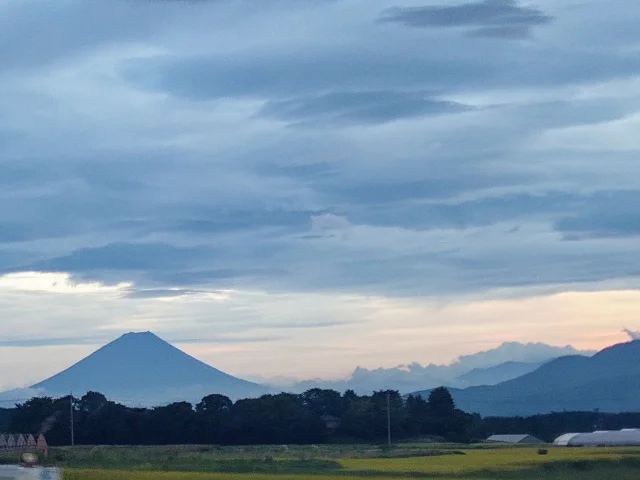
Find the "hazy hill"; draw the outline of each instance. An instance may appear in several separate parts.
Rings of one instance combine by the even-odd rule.
[[[198,401],[207,394],[218,393],[226,395],[233,399],[258,396],[267,392],[267,388],[257,384],[236,378],[210,366],[181,351],[150,332],[125,334],[62,372],[35,385],[30,388],[54,396],[68,395],[72,391],[76,397],[92,390],[105,394],[108,398],[128,404],[152,405],[181,400]]]
[[[459,376],[455,381],[455,385],[464,386],[493,385],[522,376],[531,372],[540,367],[543,363],[515,362],[506,362],[492,367],[484,368],[477,368]]]
[[[459,407],[464,410],[489,415],[507,416],[514,415],[529,415],[554,411],[573,410],[591,410],[598,409],[609,412],[637,411],[640,407],[640,340],[611,346],[591,357],[579,356],[569,356],[550,361],[532,372],[517,378],[491,386],[472,387],[465,389],[453,389],[452,393]],[[424,395],[429,391],[419,392]]]

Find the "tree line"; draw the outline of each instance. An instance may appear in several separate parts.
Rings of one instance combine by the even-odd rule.
[[[300,394],[281,393],[233,402],[228,397],[217,394],[208,395],[195,405],[185,402],[177,402],[152,408],[132,408],[109,400],[99,392],[89,392],[80,398],[64,397],[36,397],[16,406],[9,414],[8,431],[45,434],[50,445],[69,445],[72,413],[75,444],[123,445],[204,444],[234,445],[241,444],[317,444],[329,442],[384,442],[387,438],[389,424],[392,439],[396,440],[425,435],[435,436],[452,441],[465,441],[475,418],[456,409],[452,397],[445,388],[435,389],[427,399],[412,396],[404,400],[397,391],[379,391],[363,397],[349,390],[343,394],[335,391],[315,388]]]
[[[562,412],[539,416],[507,418],[495,417],[484,418],[458,410],[448,390],[442,387],[433,390],[427,399],[417,396],[402,397],[397,391],[380,391],[362,397],[349,390],[342,394],[336,391],[315,388],[300,394],[281,393],[233,402],[225,396],[216,394],[208,395],[195,405],[185,402],[178,402],[152,408],[132,408],[109,400],[100,393],[90,392],[80,398],[64,397],[57,398],[41,397],[31,399],[0,415],[0,429],[17,433],[45,433],[50,445],[69,445],[71,435],[71,414],[76,444],[97,445],[133,445],[202,444],[234,445],[247,444],[318,444],[330,442],[386,443],[389,425],[392,441],[429,437],[454,442],[472,442],[481,440],[492,434],[529,433],[549,442],[564,433],[640,426],[640,413],[614,415],[595,412]]]

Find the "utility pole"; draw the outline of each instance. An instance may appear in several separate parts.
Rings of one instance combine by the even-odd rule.
[[[391,422],[390,401],[390,393],[388,390],[387,392],[386,398],[387,402],[387,434],[388,446],[391,446]]]
[[[71,443],[71,447],[75,446],[75,440],[74,435],[75,437],[74,426],[74,417],[73,398],[73,394],[74,393],[70,392],[70,405],[69,403],[70,411],[70,425]]]

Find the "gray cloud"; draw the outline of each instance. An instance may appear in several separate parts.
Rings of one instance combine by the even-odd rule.
[[[110,244],[103,247],[79,249],[67,256],[57,258],[31,266],[32,269],[51,271],[84,272],[99,270],[145,270],[181,268],[188,264],[194,263],[205,250],[200,248],[181,248],[164,244]]]
[[[492,197],[461,202],[416,202],[420,197],[407,198],[391,201],[385,206],[363,210],[351,218],[369,224],[382,226],[401,225],[425,229],[449,228],[456,229],[467,229],[473,227],[493,225],[497,223],[522,220],[527,218],[560,216],[585,200],[582,196],[553,191],[536,194],[511,194],[498,197]]]
[[[29,265],[27,269],[37,269],[73,272],[84,278],[114,281],[126,279],[186,289],[155,288],[135,290],[128,295],[133,298],[154,298],[192,294],[200,291],[189,286],[207,285],[222,288],[249,286],[290,290],[331,290],[337,287],[360,292],[415,294],[454,291],[474,291],[503,286],[524,287],[547,283],[569,283],[590,282],[614,278],[618,275],[633,276],[638,273],[626,253],[611,253],[593,250],[593,256],[552,248],[549,252],[538,254],[535,264],[531,262],[529,250],[513,249],[507,262],[499,249],[490,248],[477,252],[466,252],[462,244],[452,243],[445,247],[416,251],[415,246],[403,251],[385,253],[382,258],[372,258],[373,253],[351,251],[351,246],[363,241],[356,232],[362,225],[379,229],[375,236],[392,234],[393,229],[405,228],[407,238],[423,236],[443,228],[461,231],[508,222],[502,234],[524,239],[529,235],[520,226],[531,220],[557,218],[556,228],[565,235],[563,220],[569,212],[577,212],[589,205],[598,205],[604,197],[602,193],[594,196],[572,195],[562,192],[548,192],[537,195],[519,194],[461,202],[437,200],[445,191],[435,194],[427,189],[412,192],[408,185],[397,190],[410,193],[393,197],[380,186],[379,197],[356,194],[348,199],[348,214],[338,236],[313,235],[313,215],[300,215],[290,228],[272,237],[261,229],[262,221],[248,222],[235,241],[192,247],[183,247],[152,243],[112,244],[102,247],[80,249],[68,255]],[[221,238],[236,230],[232,223],[229,230],[224,227],[184,230],[181,223],[171,230],[175,236],[187,231],[204,241],[212,231]],[[324,248],[330,248],[331,262],[321,267],[308,259],[323,255]],[[421,284],[420,280],[426,271],[438,276],[438,284]],[[336,246],[323,245],[333,237],[340,242]],[[376,199],[385,198],[384,204],[376,203]],[[333,216],[324,213],[317,218]],[[554,265],[562,265],[561,272]]]
[[[544,328],[536,318],[512,314],[520,297],[553,292],[632,289],[640,278],[637,217],[640,168],[635,158],[640,107],[639,3],[620,0],[578,2],[460,2],[391,11],[394,0],[364,2],[230,1],[63,0],[52,7],[17,1],[1,3],[0,130],[0,274],[27,270],[66,271],[72,275],[1,276],[0,306],[12,331],[5,329],[5,346],[87,345],[109,341],[91,333],[135,328],[154,329],[171,341],[229,344],[217,349],[193,346],[207,361],[239,374],[258,364],[262,375],[288,371],[291,356],[310,366],[316,356],[332,352],[332,376],[348,365],[379,366],[379,352],[389,348],[388,367],[412,359],[444,361],[473,347],[459,339],[477,319],[469,299],[493,298],[482,305],[492,317],[487,348],[500,335],[551,335],[569,342],[583,334],[575,317],[559,330]],[[19,383],[43,362],[24,348],[5,360],[25,370],[3,381]],[[427,349],[429,325],[446,322],[440,353]],[[545,308],[545,323],[568,296],[528,299]],[[76,350],[67,347],[35,350],[67,364]],[[61,338],[34,338],[36,331],[50,331]],[[224,298],[207,297],[205,292],[232,291]],[[103,281],[109,288],[94,284],[74,287],[75,282]],[[493,302],[503,295],[515,302]],[[113,286],[132,281],[131,289]],[[601,333],[611,320],[602,317]],[[499,39],[474,42],[477,36]]]
[[[317,106],[319,101],[314,99],[332,100],[327,92],[363,91],[362,96],[372,91],[388,92],[427,91],[440,96],[456,91],[475,90],[478,85],[494,89],[556,86],[632,76],[640,72],[640,59],[629,52],[620,50],[607,53],[598,50],[588,51],[577,55],[567,51],[521,50],[515,46],[504,52],[489,52],[477,45],[465,46],[466,52],[453,62],[433,47],[426,45],[423,51],[410,49],[403,43],[383,52],[365,43],[361,49],[346,48],[338,53],[319,48],[314,51],[292,48],[286,51],[246,52],[233,57],[218,54],[179,56],[164,55],[124,62],[121,70],[124,77],[139,87],[155,92],[169,93],[175,97],[198,102],[234,98],[270,101],[279,107],[298,108],[305,112]],[[487,27],[475,32],[469,30],[466,34],[488,36],[500,34],[509,36],[524,34],[506,27]],[[300,103],[285,103],[293,97],[307,100]],[[489,28],[505,28],[502,33]]]
[[[469,36],[474,37],[495,38],[510,39],[525,39],[531,37],[531,31],[530,27],[524,26],[498,26],[496,27],[488,27],[472,30],[468,33]]]
[[[397,57],[381,56],[379,51],[370,51],[368,47],[361,50],[346,50],[337,55],[332,51],[274,51],[259,55],[246,54],[231,58],[225,55],[179,56],[165,56],[127,62],[123,69],[123,76],[141,86],[160,91],[167,91],[177,96],[194,100],[203,100],[239,96],[258,98],[281,97],[287,98],[293,95],[314,94],[320,90],[341,90],[347,85],[378,90],[424,88],[437,91],[446,85],[451,86],[464,81],[465,75],[472,75],[478,80],[491,80],[492,67],[478,60],[468,59],[461,63],[454,64],[437,58],[409,58],[405,55]]]
[[[595,6],[563,11],[563,29],[540,9],[505,1],[386,10],[386,20],[432,27],[461,27],[468,35],[521,36],[532,26],[546,24],[557,38],[573,38],[563,49],[544,43],[501,42],[491,49],[437,28],[420,30],[380,28],[356,1],[336,17],[334,1],[283,9],[287,2],[272,2],[250,13],[246,2],[201,2],[201,6],[119,3],[105,24],[87,32],[108,6],[69,1],[63,6],[85,24],[68,33],[48,32],[57,39],[60,55],[48,50],[45,71],[17,70],[0,78],[6,94],[1,100],[2,150],[11,161],[0,162],[0,237],[3,272],[25,269],[64,270],[82,278],[137,281],[141,286],[129,296],[156,298],[199,291],[200,287],[258,287],[270,290],[332,290],[399,295],[482,290],[493,287],[600,280],[634,274],[627,248],[618,243],[591,249],[589,259],[569,251],[564,238],[625,240],[636,233],[633,194],[618,192],[621,179],[633,183],[631,162],[615,152],[605,152],[608,161],[627,166],[614,172],[603,167],[601,159],[558,150],[540,153],[528,148],[542,132],[579,124],[596,124],[633,115],[640,107],[631,87],[590,96],[588,89],[596,83],[638,75],[640,61],[633,51],[639,35],[629,16],[610,8],[602,19]],[[344,218],[344,229],[333,235],[314,231],[314,218]],[[589,42],[595,20],[616,26],[615,41],[598,37],[597,48]],[[15,67],[31,47],[19,50],[27,33],[12,25]],[[59,17],[51,8],[34,16],[32,27]],[[77,50],[72,43],[85,37],[90,47]],[[19,19],[29,15],[29,7],[22,3]],[[512,266],[504,259],[504,251],[513,251]],[[379,1],[375,12],[390,6]]]
[[[553,17],[545,14],[537,8],[520,6],[515,0],[486,0],[476,3],[466,3],[450,6],[398,7],[387,10],[380,21],[399,23],[411,27],[477,27],[469,33],[475,36],[503,38],[522,38],[528,36],[531,27],[548,23],[552,21]]]
[[[571,214],[559,219],[555,225],[556,229],[564,234],[567,240],[631,237],[640,236],[640,191],[608,191],[597,193],[584,199]]]
[[[3,61],[0,67],[0,72],[33,68],[51,67],[58,63],[85,55],[95,49],[107,46],[115,42],[141,41],[156,30],[167,24],[166,9],[151,8],[143,2],[117,0],[109,3],[100,1],[86,2],[79,0],[67,0],[53,4],[42,4],[35,8],[31,5],[20,2],[5,2],[0,7],[0,29],[3,33],[3,41],[0,51]]]
[[[426,92],[363,91],[362,91],[360,92],[334,92],[311,97],[306,97],[268,102],[260,112],[260,115],[310,126],[321,124],[344,124],[383,123],[399,119],[415,117],[425,115],[440,115],[461,112],[469,109],[458,103],[430,98]]]

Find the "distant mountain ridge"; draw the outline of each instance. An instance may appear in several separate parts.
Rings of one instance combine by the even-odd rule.
[[[503,382],[493,386],[477,386],[464,389],[452,389],[451,392],[459,408],[484,415],[506,416],[521,415],[530,415],[567,410],[599,410],[614,413],[640,410],[640,341],[635,340],[609,347],[590,357],[577,355],[561,357],[544,364],[533,371],[517,378]],[[415,392],[424,396],[428,394],[427,390]]]
[[[497,347],[488,350],[461,356],[448,365],[429,364],[424,366],[416,362],[395,367],[370,369],[357,367],[347,380],[325,380],[319,379],[300,381],[280,379],[272,384],[274,388],[280,388],[294,392],[301,392],[314,387],[333,389],[340,391],[351,389],[360,394],[369,394],[373,391],[390,388],[405,393],[446,385],[453,388],[462,388],[479,385],[493,385],[529,373],[544,363],[562,356],[579,354],[590,355],[596,352],[578,350],[571,346],[558,347],[540,343],[505,342]],[[259,379],[269,385],[270,379]]]
[[[77,396],[90,391],[95,391],[105,394],[108,398],[127,404],[156,405],[173,401],[187,400],[193,402],[199,401],[203,396],[213,393],[220,393],[233,399],[255,397],[270,391],[267,387],[231,376],[198,360],[175,347],[150,332],[125,334],[63,371],[30,387],[30,389],[53,396],[67,395],[72,392]]]

